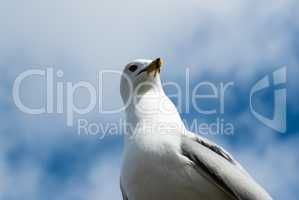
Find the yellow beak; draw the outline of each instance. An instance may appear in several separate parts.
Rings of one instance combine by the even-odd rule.
[[[163,60],[160,58],[158,58],[156,59],[150,63],[146,69],[147,73],[150,74],[151,74],[153,71],[155,76],[158,71],[160,74],[160,69],[163,63]]]
[[[150,63],[147,67],[141,70],[137,75],[137,76],[142,73],[145,72],[147,72],[147,74],[155,73],[154,74],[155,77],[158,71],[160,74],[160,69],[163,63],[162,59],[160,58],[158,58],[156,59]]]

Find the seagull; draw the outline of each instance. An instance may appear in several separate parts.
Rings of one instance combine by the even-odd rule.
[[[126,65],[123,71],[120,83],[120,93],[125,106],[126,120],[123,159],[120,178],[120,187],[122,192],[123,200],[272,200],[270,196],[246,171],[231,155],[220,146],[205,138],[186,129],[175,106],[172,102],[166,95],[163,90],[160,78],[160,71],[162,64],[162,58],[152,60],[138,59]]]

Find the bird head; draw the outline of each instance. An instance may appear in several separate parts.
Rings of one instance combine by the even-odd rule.
[[[162,65],[163,62],[161,58],[156,58],[158,59],[152,60],[138,59],[133,61],[126,65],[123,71],[122,78],[121,76],[120,90],[121,96],[125,104],[126,103],[127,103],[129,99],[132,95],[134,93],[140,95],[141,95],[152,89],[161,90],[160,69]]]

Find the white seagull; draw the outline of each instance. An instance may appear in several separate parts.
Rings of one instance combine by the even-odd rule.
[[[141,59],[133,61],[125,67],[121,81],[120,90],[121,96],[126,107],[126,115],[127,121],[124,142],[124,156],[121,173],[120,183],[124,200],[272,200],[270,196],[242,167],[234,158],[221,147],[214,143],[200,136],[188,131],[185,127],[175,106],[165,94],[163,90],[160,78],[160,68],[163,61],[159,58],[154,60],[145,60]]]

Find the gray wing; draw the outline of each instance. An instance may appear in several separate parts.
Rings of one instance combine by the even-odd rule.
[[[240,164],[236,161],[223,149],[219,146],[213,143],[206,139],[192,135],[187,136],[182,136],[181,153],[190,160],[192,161],[193,165],[197,172],[208,179],[217,187],[218,187],[234,200],[273,200],[262,187],[258,185],[248,173],[242,168]]]
[[[121,179],[120,181],[120,187],[122,195],[123,200],[128,200],[128,198],[122,185]]]

